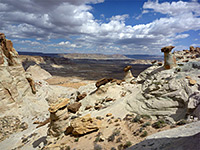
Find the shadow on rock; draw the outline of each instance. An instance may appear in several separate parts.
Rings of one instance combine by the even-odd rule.
[[[190,136],[185,137],[171,138],[164,138],[152,139],[148,139],[137,144],[127,149],[128,150],[199,150],[200,146],[200,133],[197,133],[197,134]]]
[[[33,147],[34,148],[38,147],[43,141],[44,146],[45,145],[47,144],[47,139],[46,141],[47,137],[48,136],[44,136],[38,139],[32,143]]]

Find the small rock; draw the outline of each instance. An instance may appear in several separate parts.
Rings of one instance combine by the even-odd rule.
[[[191,84],[189,85],[193,85],[192,86],[196,84],[197,83],[196,80],[190,79],[189,83]]]
[[[77,96],[76,100],[77,102],[83,99],[88,95],[84,92],[84,93],[81,94]]]
[[[162,62],[158,62],[158,66],[162,66],[163,63]]]
[[[191,79],[191,77],[189,76],[184,77],[187,79]]]
[[[108,117],[112,116],[112,113],[108,113],[107,115],[106,113],[106,117]]]
[[[132,67],[133,66],[127,66],[124,68],[124,72],[125,72],[129,71]]]
[[[81,107],[81,103],[79,102],[74,102],[76,103],[71,104],[67,107],[69,111],[73,112],[71,113],[76,113],[79,109]]]
[[[85,109],[86,110],[90,109],[94,106],[88,105],[90,106],[86,106]]]
[[[113,80],[114,79],[108,78],[103,78],[99,80],[98,80],[95,85],[96,85],[97,89],[98,88],[102,85],[104,85]]]
[[[111,98],[107,98],[106,97],[105,102],[109,102],[114,100]]]

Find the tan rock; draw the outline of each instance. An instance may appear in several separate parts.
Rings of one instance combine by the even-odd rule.
[[[187,59],[185,60],[181,61],[183,62],[189,62],[189,60]]]
[[[35,82],[34,81],[32,78],[26,78],[28,81],[31,87],[33,95],[34,94],[36,94]]]
[[[106,117],[108,117],[112,116],[112,113],[108,113],[107,115],[106,113]]]
[[[196,49],[192,46],[190,46],[190,52],[194,52],[195,50]]]
[[[189,82],[191,86],[192,84],[192,86],[196,84],[197,83],[196,80],[190,79]]]
[[[114,79],[108,78],[103,78],[99,80],[98,80],[95,85],[96,85],[97,89],[98,88],[102,85],[104,85],[113,80]]]
[[[70,112],[76,113],[79,109],[81,107],[81,103],[80,102],[76,102],[72,104],[71,104],[67,107]]]
[[[64,100],[60,103],[55,105],[53,105],[49,108],[49,112],[52,113],[54,113],[61,108],[65,107],[65,105],[66,107],[68,103],[69,105],[70,100],[66,98],[67,99],[62,99]]]
[[[76,99],[76,101],[79,101],[83,99],[88,95],[84,92],[84,93],[78,95]]]
[[[48,134],[50,136],[57,137],[64,133],[64,132],[66,128],[66,124],[67,125],[69,121],[67,119],[69,116],[67,107],[62,107],[62,109],[58,109],[57,111],[53,112],[50,113],[50,123],[48,131],[47,135]]]
[[[164,52],[164,68],[166,69],[170,69],[176,66],[176,60],[175,56],[171,53],[171,50],[176,46],[165,46],[167,47],[163,47],[161,50],[161,52]]]
[[[185,50],[185,54],[187,54],[191,52],[189,50]]]
[[[161,48],[161,52],[165,52],[163,53],[167,52],[167,53],[171,52],[171,50],[176,46],[168,46]]]
[[[132,67],[133,66],[127,66],[124,68],[124,72],[125,72],[129,71]]]
[[[93,131],[97,131],[101,126],[101,121],[95,118],[91,118],[91,115],[89,114],[87,115],[86,115],[82,117],[74,119],[70,124],[71,125],[67,127],[65,133],[68,134],[74,134],[72,135],[77,136],[89,133]]]
[[[162,66],[164,64],[162,62],[158,62],[158,66]]]
[[[184,77],[187,79],[191,79],[191,77],[189,76]]]

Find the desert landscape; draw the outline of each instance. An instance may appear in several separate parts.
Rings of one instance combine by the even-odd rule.
[[[156,60],[136,60],[124,58],[123,59],[111,58],[97,59],[98,55],[93,59],[89,59],[81,56],[74,58],[38,56],[18,55],[11,41],[5,38],[5,34],[0,33],[0,54],[1,62],[0,69],[1,73],[0,88],[0,104],[1,108],[0,119],[0,149],[8,150],[12,149],[15,150],[20,149],[25,150],[38,149],[49,150],[59,149],[68,150],[72,149],[83,150],[112,150],[135,149],[133,150],[150,149],[188,149],[199,150],[200,127],[200,102],[199,95],[200,85],[199,81],[200,75],[200,48],[191,46],[189,50],[177,51],[172,54],[171,51],[175,46],[167,46],[160,49],[164,54],[164,61]]]

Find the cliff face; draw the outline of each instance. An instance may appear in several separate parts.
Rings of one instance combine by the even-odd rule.
[[[13,49],[13,45],[11,41],[6,39],[4,34],[2,33],[0,33],[0,106],[4,107],[5,105],[6,104],[7,104],[19,101],[25,96],[28,94],[32,93],[31,92],[30,84],[28,82],[26,78],[25,72],[19,60],[18,59],[18,54],[14,48]]]

